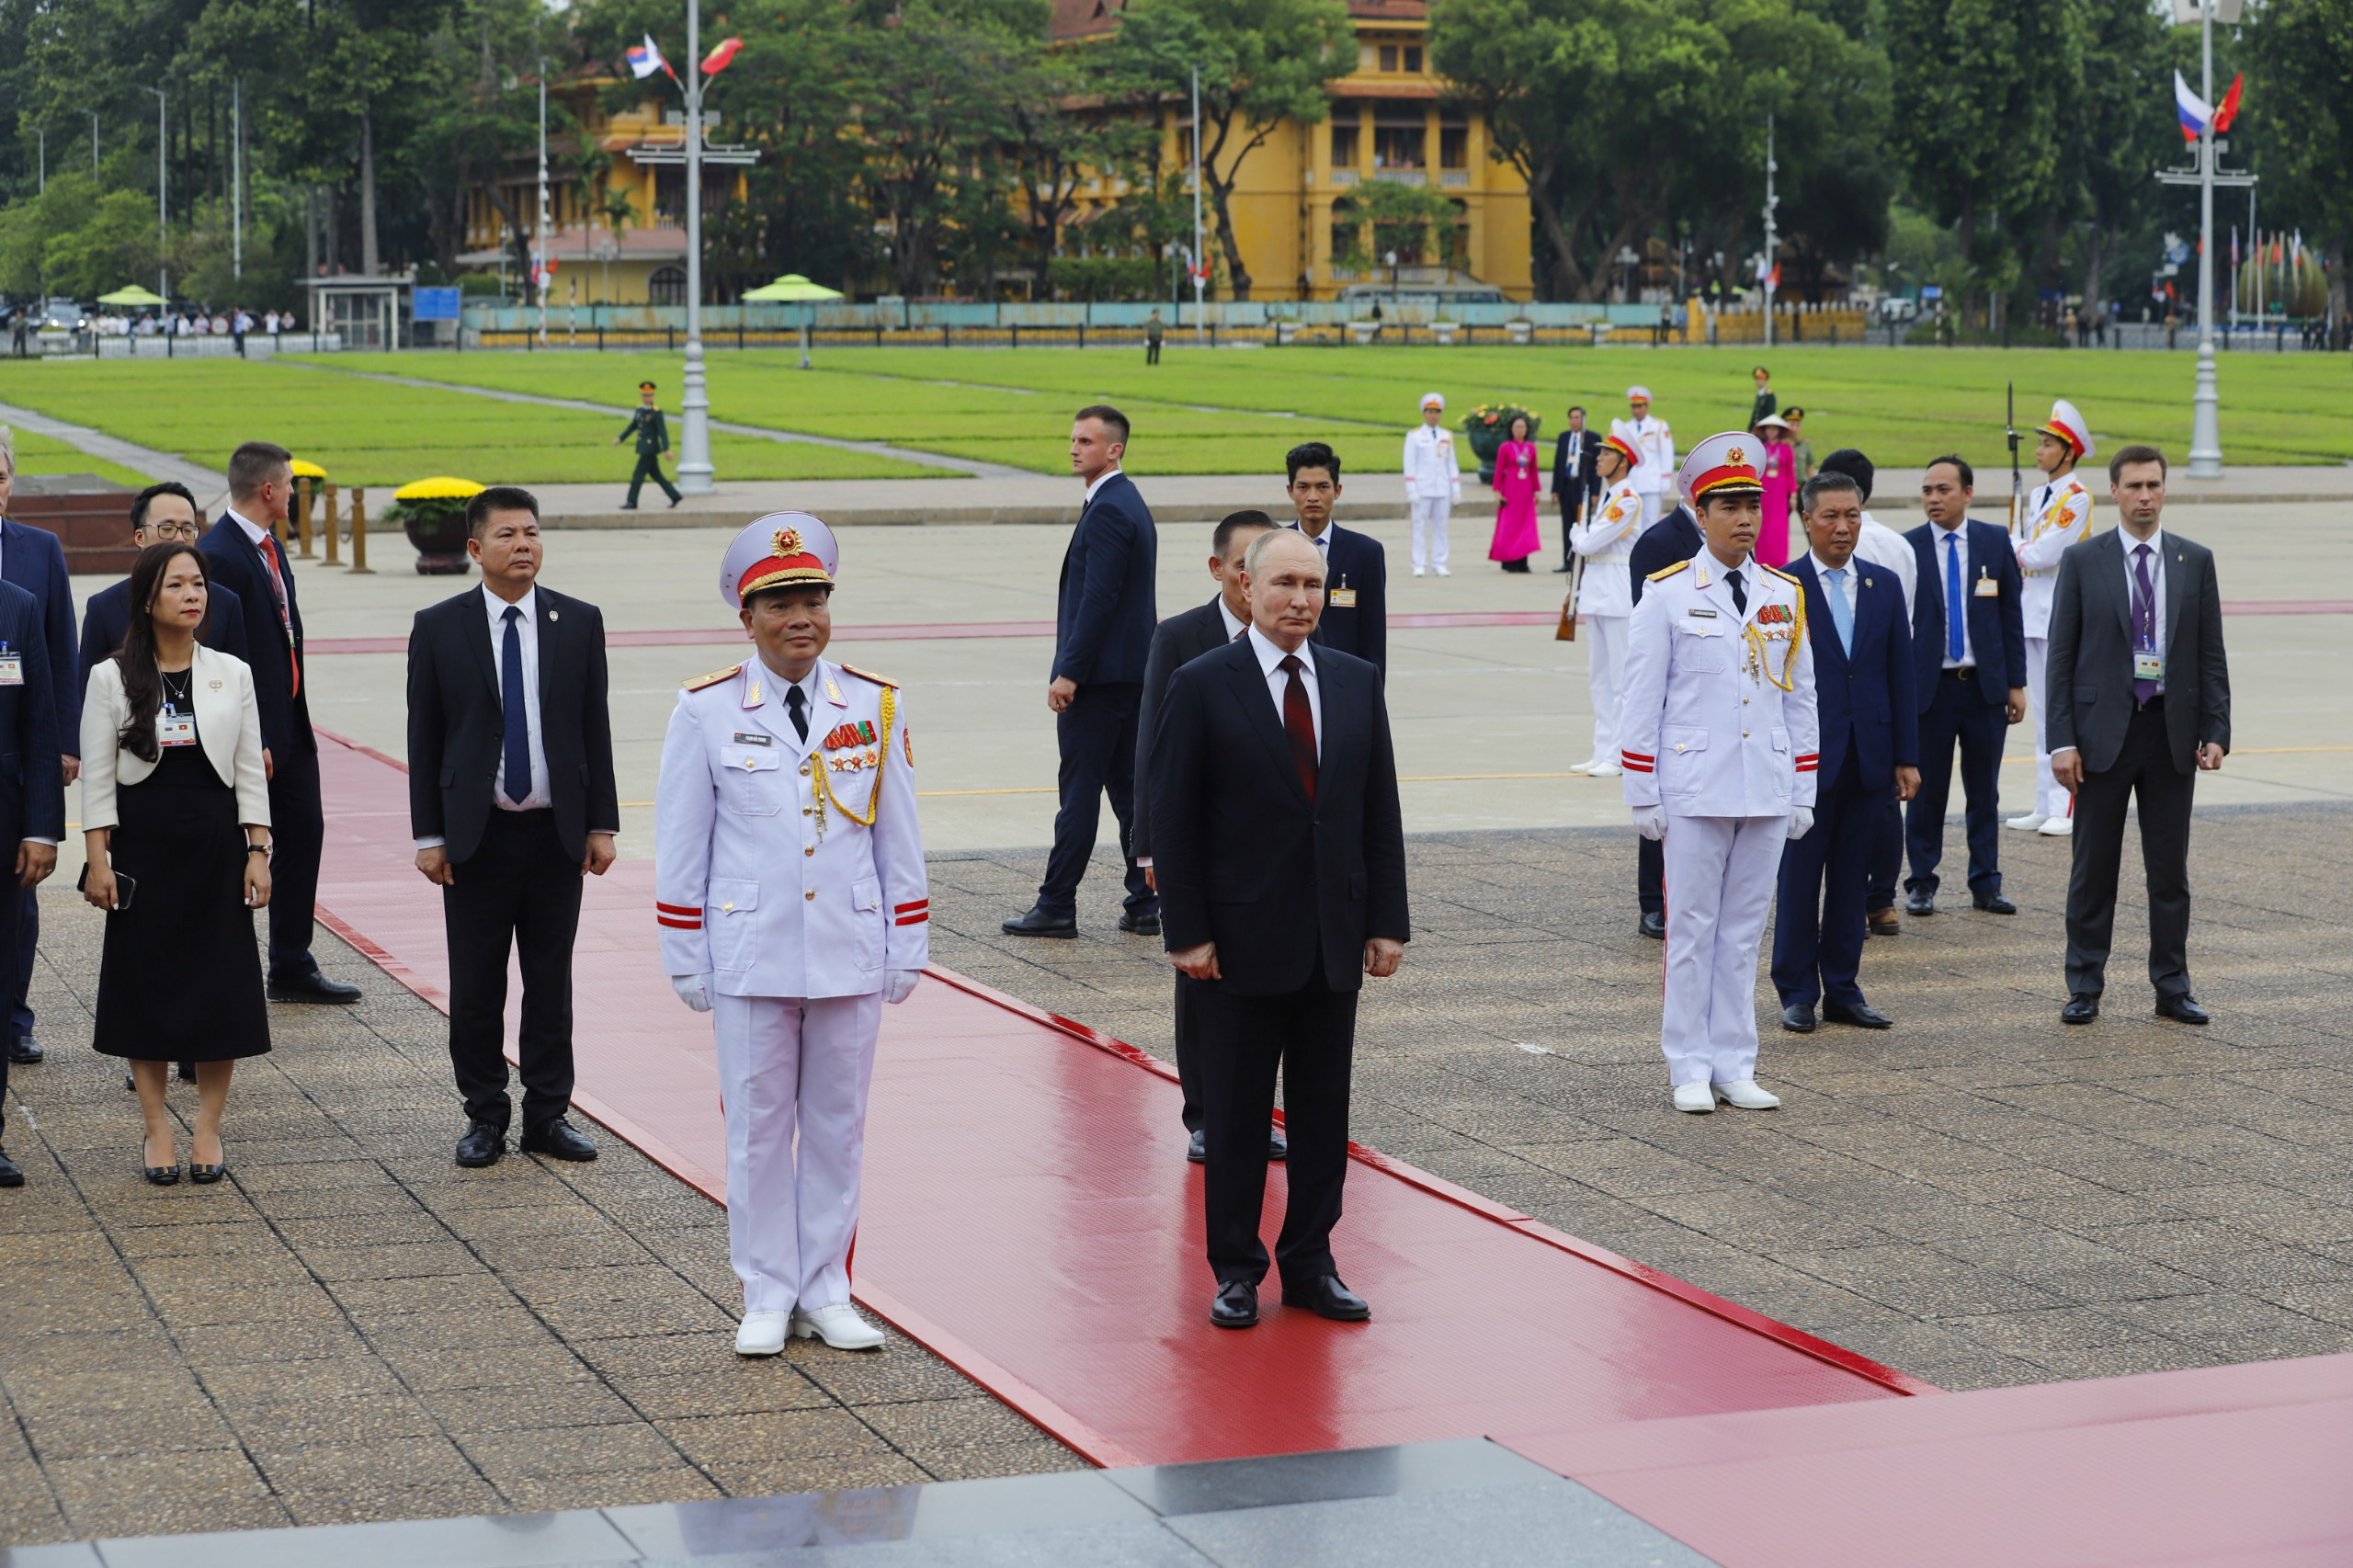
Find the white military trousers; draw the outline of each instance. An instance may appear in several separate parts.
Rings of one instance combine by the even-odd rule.
[[[1789,821],[1787,817],[1698,817],[1669,814],[1663,846],[1666,920],[1662,1044],[1673,1085],[1736,1082],[1753,1077],[1758,1048],[1756,993],[1760,939],[1775,897]]]
[[[712,1012],[727,1138],[728,1216],[733,1266],[744,1287],[745,1312],[809,1310],[850,1301],[847,1258],[857,1228],[866,1109],[882,1002],[879,994],[824,999],[716,996]]]
[[[1587,644],[1589,663],[1589,692],[1594,716],[1592,758],[1614,766],[1620,763],[1619,726],[1631,617],[1615,615],[1580,616],[1579,637]],[[1587,570],[1626,570],[1622,563],[1612,562],[1597,567],[1589,564]]]
[[[1415,570],[1447,567],[1449,561],[1449,528],[1452,501],[1450,495],[1415,495],[1411,499],[1411,562]]]
[[[2046,733],[2048,639],[2030,636],[2025,640],[2029,710],[2028,722],[2031,729],[2035,751],[2037,781],[2034,811],[2042,816],[2065,818],[2070,812],[2070,793],[2056,781]]]

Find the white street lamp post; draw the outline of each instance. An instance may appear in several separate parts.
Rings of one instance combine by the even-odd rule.
[[[158,98],[158,173],[159,267],[160,294],[168,300],[168,231],[166,188],[166,97],[162,89],[148,87],[148,91]]]
[[[2200,339],[2193,399],[2193,425],[2188,471],[2191,478],[2218,479],[2223,476],[2219,430],[2219,399],[2214,334],[2213,288],[2215,136],[2212,109],[2212,32],[2214,0],[2203,0],[2200,6],[2201,26],[2201,97],[2209,107],[2206,123],[2198,140],[2201,223],[2199,312]]]
[[[688,0],[685,97],[687,113],[684,153],[687,212],[687,340],[683,370],[682,423],[677,483],[683,494],[706,495],[715,493],[709,429],[709,408],[701,337],[701,198],[702,80],[699,65],[699,0]]]
[[[532,279],[538,308],[537,335],[541,347],[547,343],[547,302],[548,266],[551,255],[547,132],[547,102],[544,57],[539,62],[538,103],[538,153],[536,244]]]
[[[1767,155],[1765,167],[1767,190],[1764,210],[1765,256],[1762,263],[1765,307],[1764,345],[1769,350],[1775,344],[1774,309],[1778,289],[1774,274],[1778,246],[1776,214],[1778,204],[1775,181],[1778,167],[1775,156],[1775,119],[1768,114]]]
[[[1199,70],[1197,63],[1191,70],[1191,142],[1193,226],[1193,253],[1190,262],[1196,313],[1196,346],[1201,343],[1205,330],[1202,309],[1203,290],[1208,266],[1202,216],[1201,148],[1202,133],[1199,91]]]

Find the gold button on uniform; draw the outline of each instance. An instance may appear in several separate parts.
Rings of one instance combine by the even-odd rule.
[[[804,846],[804,857],[813,857],[814,850],[813,846]]]
[[[814,889],[805,892],[804,895],[804,899],[808,901],[813,901],[816,896],[816,892]]]
[[[809,764],[805,763],[800,768],[801,775],[805,777],[810,775],[811,768]]]

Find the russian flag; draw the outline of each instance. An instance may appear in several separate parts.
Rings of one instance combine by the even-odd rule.
[[[643,79],[659,71],[665,71],[667,66],[658,48],[649,35],[644,36],[642,45],[629,47],[624,53],[634,79]]]
[[[2186,142],[2195,142],[2206,129],[2213,115],[2212,109],[2190,89],[2179,70],[2176,72],[2176,97],[2178,120]]]

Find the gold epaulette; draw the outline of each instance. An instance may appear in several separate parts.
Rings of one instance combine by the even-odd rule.
[[[1802,589],[1802,584],[1789,573],[1779,568],[1759,562],[1765,571],[1772,575],[1789,583],[1793,586]]]
[[[887,688],[896,689],[901,685],[892,678],[841,663],[838,667],[847,674],[855,676]]]
[[[1688,559],[1673,564],[1649,574],[1646,580],[1652,582],[1661,582],[1687,569],[1690,563]]]
[[[706,688],[733,676],[739,673],[744,666],[738,664],[688,679],[681,684],[686,691],[696,691]]]

